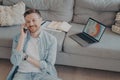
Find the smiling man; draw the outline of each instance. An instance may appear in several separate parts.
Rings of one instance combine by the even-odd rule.
[[[13,40],[12,52],[11,61],[12,62],[14,66],[13,67],[15,68],[13,68],[8,76],[8,80],[61,80],[57,77],[57,73],[56,70],[54,66],[56,59],[57,47],[57,43],[56,38],[48,33],[41,29],[41,25],[42,19],[41,15],[39,11],[34,9],[28,9],[24,14],[25,19],[25,23],[21,25],[20,35],[19,33]],[[17,72],[14,75],[13,73],[15,69],[16,66],[18,66]],[[25,31],[24,29],[26,26],[27,30]],[[12,77],[10,76],[11,74],[12,76]]]

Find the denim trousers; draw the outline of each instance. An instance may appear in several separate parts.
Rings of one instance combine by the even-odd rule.
[[[25,73],[21,72],[17,72],[14,77],[13,80],[62,80],[58,78],[48,74],[45,74],[34,72]]]

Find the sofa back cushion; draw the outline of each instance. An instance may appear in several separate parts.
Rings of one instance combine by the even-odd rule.
[[[115,12],[118,11],[119,11],[120,7],[120,0],[75,0],[75,6],[74,15],[73,22],[85,24],[88,18],[90,17],[94,18],[103,23],[106,25],[110,25],[114,23],[113,22],[115,17]]]
[[[25,1],[23,2],[27,5],[25,6],[29,8],[34,8],[40,10],[40,11],[42,15],[43,19],[48,20],[52,20],[56,21],[54,20],[61,21],[67,21],[67,22],[71,21],[73,13],[73,6],[74,0],[3,0],[3,4],[6,5],[10,5],[18,2],[19,1]]]

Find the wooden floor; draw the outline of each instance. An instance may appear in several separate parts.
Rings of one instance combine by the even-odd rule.
[[[120,80],[120,73],[116,72],[105,71],[99,70],[90,69],[80,68],[76,67],[64,66],[57,65],[56,67],[58,74],[59,77],[63,79],[61,80]],[[5,80],[7,75],[10,70],[12,66],[9,61],[9,60],[0,59],[0,80]]]

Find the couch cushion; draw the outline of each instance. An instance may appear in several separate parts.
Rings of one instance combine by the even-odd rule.
[[[43,29],[45,30],[49,33],[56,37],[57,41],[57,49],[58,53],[60,51],[62,51],[63,43],[65,35],[65,32],[55,31],[54,30],[52,31],[53,30]]]
[[[18,34],[18,33],[20,29],[19,25],[15,26],[8,27],[10,26],[3,27],[0,27],[0,46],[3,47],[12,47],[12,40],[15,35]]]
[[[20,24],[24,22],[24,18],[23,15],[25,11],[25,4],[22,2],[20,2],[12,6],[4,6],[0,5],[0,26],[6,26]]]
[[[65,32],[59,30],[48,28],[48,26],[50,26],[52,22],[52,21],[43,21],[41,28],[42,29],[46,31],[56,37],[57,41],[57,50],[58,52],[62,51],[63,43],[65,35]],[[55,21],[53,21],[53,22],[54,22]]]
[[[53,20],[57,21],[55,20],[62,21],[67,21],[67,22],[71,21],[73,12],[73,6],[74,0],[3,0],[3,4],[6,5],[10,5],[19,1],[24,1],[24,2],[28,8],[34,8],[40,10],[43,18],[47,20]]]
[[[66,38],[65,37],[64,47],[64,51],[67,53],[75,55],[91,56],[103,58],[109,59],[110,58],[116,59],[120,59],[120,47],[119,43],[120,39],[120,36],[112,32],[109,28],[107,29],[106,30],[102,37],[100,42],[98,43],[93,44],[87,47],[82,47],[76,42],[70,38],[68,37],[69,35],[81,32],[83,29],[84,25],[76,24],[72,24],[72,27],[68,33]]]
[[[115,22],[114,26],[113,24],[112,27],[112,31],[116,33],[120,34],[120,13],[119,11],[116,15]]]
[[[114,16],[116,11],[119,11],[119,8],[120,0],[98,0],[100,1],[96,0],[76,0],[75,3],[76,4],[75,7],[73,22],[85,24],[88,18],[90,17],[94,18],[103,23],[106,25],[110,25],[113,24],[115,16]]]

